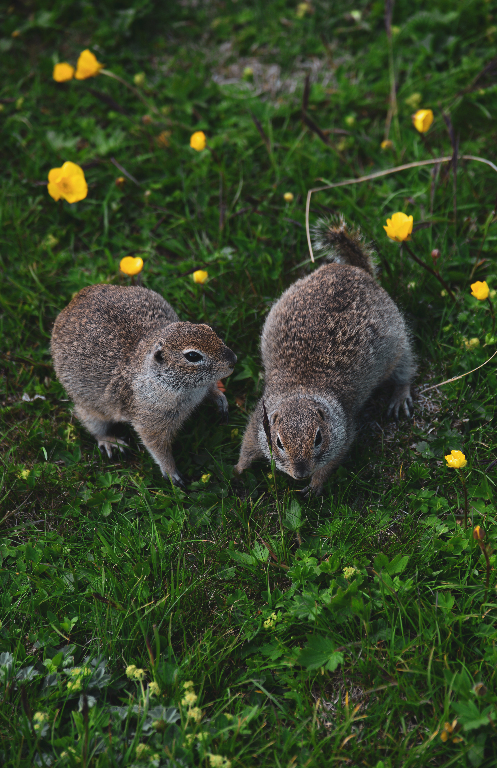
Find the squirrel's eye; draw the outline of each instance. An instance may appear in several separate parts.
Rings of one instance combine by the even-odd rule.
[[[322,436],[320,431],[319,428],[316,434],[314,445],[316,448],[322,443]]]
[[[281,451],[284,451],[284,448],[280,439],[279,435],[278,434],[276,442],[278,447]]]
[[[162,350],[157,350],[154,356],[156,361],[160,363],[162,363],[164,360],[163,354]]]
[[[190,362],[194,363],[203,360],[203,356],[199,353],[194,351],[192,351],[184,353],[185,358]]]

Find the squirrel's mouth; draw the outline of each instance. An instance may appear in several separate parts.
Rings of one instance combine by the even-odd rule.
[[[303,479],[309,477],[311,474],[311,472],[307,466],[303,463],[299,463],[292,468],[292,477],[295,479]]]

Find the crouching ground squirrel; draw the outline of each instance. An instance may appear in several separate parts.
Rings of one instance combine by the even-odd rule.
[[[277,468],[297,479],[312,476],[310,484],[302,493],[320,493],[331,472],[343,459],[354,439],[358,414],[375,388],[383,382],[392,381],[395,385],[388,412],[397,418],[400,405],[408,417],[412,406],[410,387],[416,367],[405,322],[394,302],[374,278],[373,250],[365,244],[359,231],[349,230],[342,218],[335,221],[318,221],[314,231],[316,249],[324,253],[332,263],[323,266],[291,286],[272,307],[262,330],[261,348],[265,377],[264,393],[248,423],[235,473],[241,473],[257,458],[271,458],[263,425],[263,402],[268,416],[273,454]]]
[[[212,399],[226,418],[228,411],[227,400],[216,385],[216,381],[231,374],[237,358],[208,325],[181,322],[172,307],[157,293],[141,287],[124,287],[112,285],[96,285],[82,289],[56,319],[52,333],[51,348],[55,370],[58,378],[74,402],[76,415],[97,441],[101,451],[105,450],[110,458],[114,447],[126,445],[115,436],[116,422],[129,422],[133,427],[165,476],[169,476],[174,484],[182,487],[184,482],[176,468],[171,448],[174,435],[194,409],[206,398]]]

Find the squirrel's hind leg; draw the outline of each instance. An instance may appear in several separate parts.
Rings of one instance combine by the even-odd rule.
[[[397,421],[401,405],[405,414],[408,418],[412,418],[414,411],[413,402],[410,389],[411,383],[416,371],[416,364],[410,347],[407,341],[407,346],[390,378],[395,387],[387,412],[387,417],[393,416]]]
[[[98,417],[88,411],[80,405],[75,405],[75,414],[79,420],[95,439],[102,454],[106,452],[109,459],[112,459],[113,453],[113,449],[116,448],[122,453],[128,446],[126,442],[116,437],[113,433],[115,426],[115,422]]]

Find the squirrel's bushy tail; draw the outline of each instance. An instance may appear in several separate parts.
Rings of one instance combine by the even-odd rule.
[[[374,249],[364,242],[364,238],[359,229],[348,228],[344,219],[341,215],[333,218],[318,220],[312,230],[314,248],[330,261],[341,264],[346,264],[358,267],[375,277]]]

